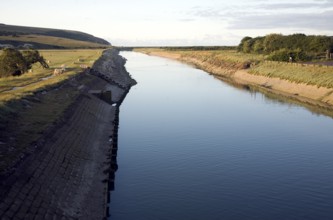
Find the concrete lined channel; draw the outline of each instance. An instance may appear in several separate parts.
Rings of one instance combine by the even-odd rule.
[[[53,128],[46,132],[44,136],[38,141],[33,152],[27,152],[26,157],[9,172],[1,176],[0,219],[103,219],[107,214],[107,196],[113,182],[113,173],[116,168],[116,160],[115,155],[117,147],[117,137],[119,106],[129,90],[135,83],[129,76],[124,67],[125,60],[118,55],[118,51],[111,49],[104,52],[102,56],[94,65],[91,71],[81,76],[91,79],[89,84],[78,85],[74,78],[67,86],[76,86],[80,94],[77,99]],[[103,98],[90,93],[91,90],[106,91],[111,91],[112,97],[111,102],[106,102]]]

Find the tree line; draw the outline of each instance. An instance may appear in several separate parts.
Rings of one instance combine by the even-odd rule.
[[[45,59],[40,54],[37,50],[26,50],[21,52],[18,50],[11,48],[5,48],[0,55],[0,78],[2,77],[15,76],[21,75],[25,73],[30,69],[31,69],[33,64],[39,62],[42,66],[44,68],[49,68],[49,67]]]
[[[303,61],[317,59],[324,57],[329,58],[328,54],[333,53],[333,37],[325,36],[314,35],[296,34],[290,35],[274,34],[270,34],[263,37],[244,37],[238,46],[238,51],[246,53],[250,53],[263,54],[268,55],[267,59],[271,60],[282,61],[288,61],[291,59],[294,61]]]

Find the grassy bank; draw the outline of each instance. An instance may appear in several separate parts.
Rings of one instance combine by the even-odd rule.
[[[79,65],[84,65],[91,66],[95,60],[101,56],[102,50],[56,50],[52,51],[41,51],[41,54],[49,61],[50,69],[44,69],[38,64],[33,67],[33,72],[14,77],[4,78],[0,79],[0,173],[11,164],[18,160],[31,144],[38,139],[49,126],[53,124],[76,99],[80,93],[78,87],[83,84],[87,84],[93,81],[94,77],[81,74],[83,70]],[[53,76],[53,72],[54,68],[58,68],[62,65],[66,65],[66,72],[58,76]]]
[[[268,77],[274,77],[284,79],[293,82],[299,83],[303,83],[309,85],[315,85],[319,87],[333,88],[333,66],[314,65],[298,64],[294,63],[272,62],[263,62],[255,66],[250,69],[249,73],[257,75],[260,75]]]
[[[144,49],[136,49],[136,51],[148,54],[161,55],[166,54],[187,62],[196,61],[192,63],[201,63],[204,65],[209,65],[215,68],[227,69],[230,71],[236,71],[242,69],[247,69],[250,74],[263,76],[273,78],[278,78],[297,83],[303,83],[309,85],[314,85],[320,87],[333,88],[333,66],[312,65],[278,62],[271,62],[265,61],[265,56],[261,55],[237,52],[236,50],[191,51],[174,50],[172,51],[160,49],[151,49],[148,48]]]

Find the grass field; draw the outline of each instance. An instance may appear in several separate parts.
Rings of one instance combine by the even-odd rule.
[[[59,37],[50,36],[42,35],[35,35],[31,34],[29,35],[19,35],[15,37],[9,36],[0,36],[0,40],[8,40],[19,41],[23,44],[31,42],[44,44],[56,46],[66,48],[72,49],[79,48],[102,48],[109,47],[109,45],[107,45],[96,43],[71,39]]]
[[[35,92],[45,89],[49,86],[59,83],[78,73],[82,71],[80,65],[84,65],[91,66],[97,58],[101,56],[102,50],[42,50],[40,52],[45,59],[49,61],[50,69],[43,69],[38,63],[34,65],[32,69],[33,73],[27,73],[17,77],[0,78],[0,102],[6,102],[11,100],[20,99],[23,97],[30,95]],[[53,72],[55,68],[59,68],[63,65],[65,65],[67,69],[65,73],[58,76],[53,77]],[[49,77],[51,78],[45,80],[41,80]]]
[[[81,65],[86,65],[90,66],[101,56],[102,50],[47,50],[39,52],[49,61],[50,69],[44,69],[37,63],[33,68],[33,72],[16,77],[0,78],[0,142],[1,146],[0,151],[0,173],[20,159],[22,154],[37,140],[42,136],[44,131],[52,125],[76,99],[79,95],[78,86],[82,84],[86,84],[92,81],[94,76],[75,77],[75,80],[70,80],[71,83],[63,83],[75,76],[79,76],[82,71]],[[67,71],[61,75],[52,77],[54,68],[58,68],[62,65],[66,65]],[[36,93],[40,91],[46,91],[43,93]],[[58,89],[60,84],[62,89]],[[40,79],[47,78],[44,80]]]

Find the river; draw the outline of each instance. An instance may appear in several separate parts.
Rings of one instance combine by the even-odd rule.
[[[297,220],[312,219],[316,220],[333,219],[333,121],[330,117],[311,112],[304,107],[279,100],[269,98],[261,93],[237,88],[215,78],[205,72],[175,61],[132,52],[122,52],[121,55],[128,59],[126,67],[138,84],[132,88],[121,106],[120,113],[118,163],[119,168],[115,178],[115,190],[111,192],[110,219],[115,220],[209,220],[256,219],[275,220],[290,219]]]

